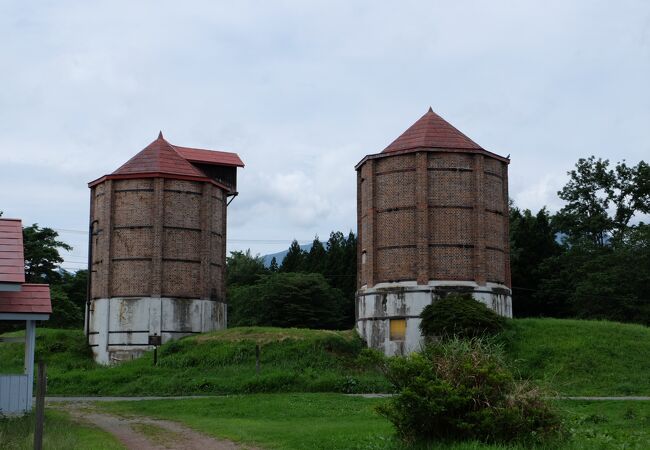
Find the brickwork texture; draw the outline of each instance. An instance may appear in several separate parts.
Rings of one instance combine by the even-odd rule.
[[[108,180],[91,187],[91,219],[94,223],[92,271],[93,269],[92,298],[131,297],[173,297],[225,301],[224,272],[225,262],[226,204],[227,193],[223,189],[209,182],[189,181],[166,178],[147,178],[142,179]]]
[[[508,231],[507,162],[481,153],[464,153],[457,150],[426,149],[406,153],[384,153],[365,159],[357,169],[359,254],[358,287],[371,288],[378,283],[417,280],[419,284],[427,284],[429,280],[447,280],[474,281],[480,285],[492,282],[510,286]]]

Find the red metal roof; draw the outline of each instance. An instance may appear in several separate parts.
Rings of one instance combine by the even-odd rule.
[[[162,133],[160,133],[158,138],[111,174],[113,175],[139,174],[148,173],[162,173],[174,175],[188,176],[205,178],[205,175],[201,172],[178,153],[174,147],[163,138]]]
[[[4,219],[0,218],[0,283],[24,283],[25,279],[24,270],[24,256],[22,226],[21,221],[17,219]]]
[[[430,108],[425,114],[401,135],[381,152],[386,153],[409,150],[419,148],[427,148],[484,150],[473,141],[438,115]]]
[[[236,153],[224,152],[175,146],[166,141],[161,132],[157,139],[111,174],[100,178],[89,183],[89,188],[108,179],[121,179],[145,177],[164,177],[211,182],[225,189],[230,189],[215,180],[210,179],[198,168],[191,164],[191,162],[216,165],[243,167],[243,163]]]
[[[15,313],[38,314],[51,314],[52,310],[51,305],[49,285],[43,284],[23,284],[21,291],[15,292],[0,292],[0,313]]]
[[[244,167],[244,163],[236,153],[218,151],[192,148],[186,147],[175,146],[173,146],[182,157],[191,162],[209,164],[231,166]]]

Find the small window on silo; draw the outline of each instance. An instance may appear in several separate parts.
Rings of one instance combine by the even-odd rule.
[[[367,254],[365,250],[362,252],[361,259],[362,264],[366,264]]]
[[[390,341],[396,341],[405,340],[406,323],[406,319],[390,319]]]

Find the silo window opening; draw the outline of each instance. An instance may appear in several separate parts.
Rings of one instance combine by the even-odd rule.
[[[401,341],[405,340],[406,323],[406,319],[390,319],[390,341]]]
[[[367,254],[368,253],[364,250],[362,253],[361,258],[361,262],[362,264],[366,264]]]

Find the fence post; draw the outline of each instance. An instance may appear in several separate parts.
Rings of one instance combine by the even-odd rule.
[[[43,435],[44,427],[44,406],[46,386],[46,366],[43,360],[39,360],[38,365],[38,376],[37,387],[36,408],[35,425],[34,442],[34,450],[42,450]]]
[[[255,352],[256,358],[256,374],[259,375],[260,371],[260,348],[259,344],[256,344]]]

